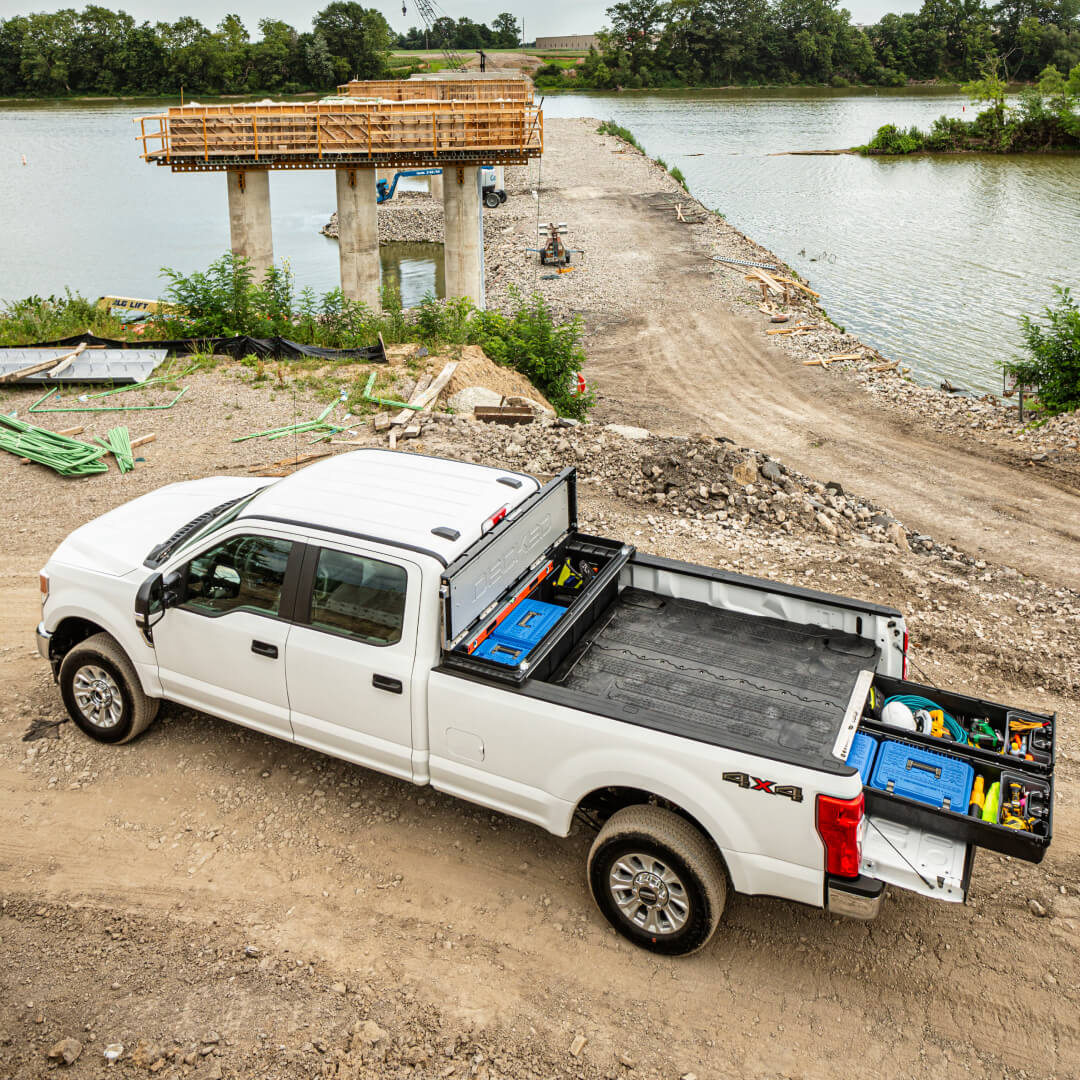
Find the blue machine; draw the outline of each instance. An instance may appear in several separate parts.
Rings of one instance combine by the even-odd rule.
[[[439,175],[444,171],[440,168],[421,168],[396,172],[392,180],[381,179],[376,181],[377,203],[381,204],[393,198],[398,181],[401,177],[410,177]],[[507,200],[506,191],[495,187],[496,176],[494,168],[484,166],[482,184],[484,205],[490,208],[496,208]]]
[[[424,168],[420,169],[405,170],[396,172],[392,180],[381,179],[376,182],[377,203],[381,204],[393,198],[398,181],[402,177],[438,175],[442,173],[442,168]]]

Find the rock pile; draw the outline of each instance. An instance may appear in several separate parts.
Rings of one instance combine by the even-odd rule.
[[[736,447],[728,440],[707,435],[659,436],[640,428],[575,423],[546,417],[531,424],[509,427],[479,423],[464,416],[436,414],[426,421],[421,432],[423,450],[490,464],[497,461],[527,473],[550,477],[571,464],[577,468],[580,482],[592,485],[591,492],[624,499],[683,521],[726,531],[781,532],[789,536],[813,535],[822,540],[843,544],[856,538],[950,559],[970,560],[928,536],[908,530],[885,509],[844,491],[839,483],[819,483],[758,450]]]

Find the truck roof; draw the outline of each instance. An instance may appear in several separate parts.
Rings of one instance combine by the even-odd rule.
[[[539,489],[539,483],[528,474],[412,453],[366,448],[332,457],[307,467],[267,487],[248,504],[239,516],[302,525],[423,552],[448,564],[480,537],[484,527],[503,506],[510,511]]]

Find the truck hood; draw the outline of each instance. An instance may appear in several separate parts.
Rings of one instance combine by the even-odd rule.
[[[52,557],[55,561],[109,575],[121,576],[141,565],[153,547],[166,539],[181,526],[214,507],[257,490],[272,481],[255,478],[233,477],[215,477],[172,484],[128,502],[76,529],[57,548]]]

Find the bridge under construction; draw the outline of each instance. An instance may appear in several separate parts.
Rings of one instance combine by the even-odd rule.
[[[525,79],[461,77],[355,81],[339,86],[339,97],[308,103],[256,103],[206,106],[193,104],[138,118],[143,160],[179,172],[226,172],[232,251],[249,258],[259,279],[274,262],[268,173],[275,170],[335,169],[342,289],[346,296],[379,308],[379,261],[376,192],[377,169],[442,168],[431,191],[442,196],[445,214],[444,239],[447,296],[465,296],[484,306],[481,167],[525,164],[543,151],[543,114],[534,104],[531,83]]]

